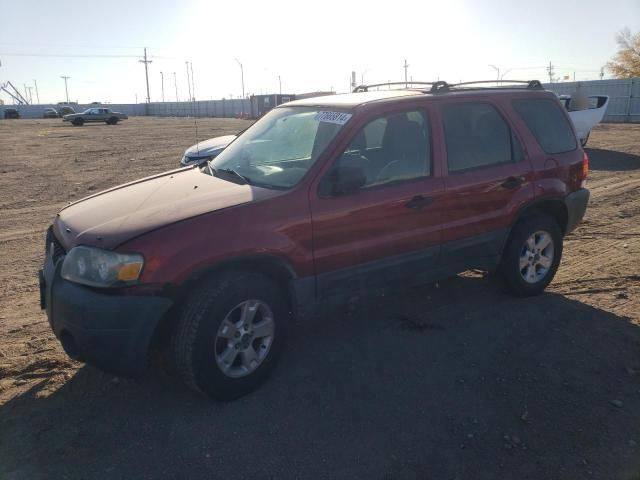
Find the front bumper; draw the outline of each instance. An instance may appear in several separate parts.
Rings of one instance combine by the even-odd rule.
[[[172,300],[159,296],[146,296],[120,295],[101,292],[63,279],[60,275],[63,259],[53,262],[52,255],[47,255],[44,268],[40,273],[40,283],[41,305],[46,311],[52,330],[70,357],[93,365],[102,370],[119,375],[131,377],[139,375],[146,368],[148,351],[153,334],[160,320],[172,305]]]
[[[564,199],[568,214],[567,225],[565,231],[565,235],[569,233],[575,229],[579,223],[581,223],[587,207],[590,195],[589,189],[582,188],[567,195]]]

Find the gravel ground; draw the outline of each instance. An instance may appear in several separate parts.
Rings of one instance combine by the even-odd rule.
[[[191,392],[155,367],[141,380],[120,380],[68,359],[50,331],[44,314],[39,310],[36,272],[42,260],[44,232],[56,212],[68,202],[119,183],[175,167],[184,149],[195,141],[193,119],[133,118],[117,126],[93,125],[75,129],[55,120],[0,121],[0,479],[71,478],[307,478],[560,479],[640,479],[640,143],[640,125],[602,125],[592,132],[590,143],[592,200],[584,223],[566,239],[563,263],[547,294],[531,299],[511,299],[492,279],[470,272],[432,286],[389,295],[361,298],[344,307],[329,309],[296,329],[278,370],[260,391],[229,404],[213,403]],[[201,139],[237,131],[248,125],[243,120],[200,119],[197,124]]]

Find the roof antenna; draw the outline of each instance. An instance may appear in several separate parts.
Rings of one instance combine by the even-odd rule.
[[[193,70],[193,63],[188,61],[187,62],[187,78],[189,84],[189,67],[191,72],[190,81],[190,86],[189,90],[191,94],[191,100],[190,98],[191,107],[191,111],[193,116],[197,154],[200,155],[199,148],[198,130],[197,121],[197,117],[195,105],[195,88]]]

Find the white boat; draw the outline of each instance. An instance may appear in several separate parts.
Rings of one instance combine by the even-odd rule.
[[[601,122],[605,114],[609,101],[609,97],[604,95],[600,96],[589,96],[589,106],[587,109],[575,110],[570,109],[570,103],[571,97],[567,95],[561,95],[559,98],[560,101],[567,110],[576,130],[577,135],[583,147],[587,144],[591,129]]]

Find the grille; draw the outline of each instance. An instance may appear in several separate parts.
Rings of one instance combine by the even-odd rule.
[[[45,256],[49,248],[53,242],[53,262],[56,263],[60,258],[66,254],[66,251],[62,245],[54,235],[52,225],[47,230],[46,234],[45,249]]]

